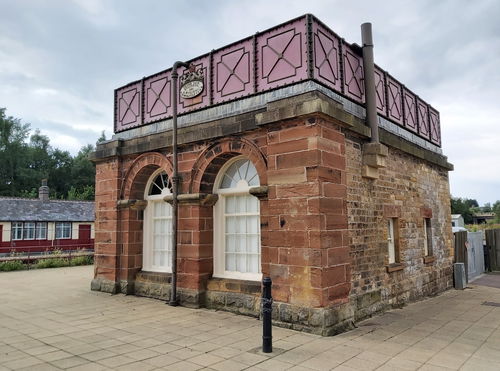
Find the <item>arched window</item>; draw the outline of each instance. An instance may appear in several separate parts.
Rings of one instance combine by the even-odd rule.
[[[260,201],[249,193],[249,188],[260,185],[256,169],[252,162],[243,157],[237,157],[225,165],[218,174],[215,184],[215,192],[220,196],[214,207],[214,276],[219,277],[252,280],[261,280],[260,213]]]
[[[147,206],[144,212],[143,249],[143,270],[147,271],[164,272],[171,272],[172,246],[171,248],[172,209],[171,205],[164,201],[163,197],[171,193],[171,183],[165,171],[157,170],[151,177],[146,187],[145,198],[148,202]]]

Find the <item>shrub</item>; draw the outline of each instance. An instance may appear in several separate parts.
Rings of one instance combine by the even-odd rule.
[[[69,263],[67,259],[61,258],[49,258],[45,259],[42,259],[38,261],[37,262],[34,267],[34,268],[39,269],[46,268],[50,268],[65,267],[69,265]]]
[[[25,263],[24,265],[21,260],[12,260],[10,261],[0,262],[0,271],[13,271],[26,269]]]
[[[72,266],[90,265],[93,264],[93,258],[94,257],[85,255],[86,256],[77,256],[71,259],[70,264]]]

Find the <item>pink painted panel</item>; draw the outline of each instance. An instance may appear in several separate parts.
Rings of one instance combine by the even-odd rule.
[[[425,102],[418,98],[417,99],[417,110],[419,131],[419,135],[427,139],[430,139],[429,114],[428,116],[428,106]]]
[[[432,142],[440,146],[441,144],[441,138],[440,121],[439,112],[434,109],[431,107],[429,107],[430,131],[431,142]]]
[[[349,45],[344,44],[343,50],[344,78],[344,94],[348,97],[360,103],[364,103],[365,97],[364,90],[363,65],[362,58],[353,51]]]
[[[404,126],[411,131],[417,133],[418,131],[417,121],[416,96],[412,92],[405,88],[403,90],[404,114]]]
[[[141,98],[142,89],[141,82],[137,82],[115,91],[116,96],[115,97],[116,101],[115,106],[115,120],[116,124],[115,130],[118,131],[125,130],[139,125],[142,123],[141,108],[142,103]]]
[[[384,71],[377,67],[375,67],[375,82],[376,100],[377,112],[385,116],[386,114],[386,105],[385,84],[385,80]]]
[[[144,84],[144,122],[148,123],[163,119],[171,115],[172,114],[171,99],[171,71],[166,71],[152,77],[145,79]]]
[[[339,57],[340,53],[340,41],[338,37],[329,30],[317,22],[313,22],[312,28],[313,36],[313,46],[314,68],[314,78],[337,91],[341,92],[340,65]]]
[[[257,60],[258,70],[257,79],[258,91],[263,91],[307,79],[307,55],[306,18],[303,17],[293,22],[263,33],[257,37]]]
[[[400,124],[404,123],[403,122],[402,97],[402,88],[400,83],[396,80],[389,76],[387,76],[387,92],[388,118]]]
[[[213,103],[220,103],[254,93],[254,48],[252,39],[248,39],[237,44],[215,52],[213,56],[214,72],[214,82]]]
[[[208,55],[197,59],[190,62],[196,66],[196,69],[203,68],[204,74],[204,89],[202,93],[196,97],[189,99],[185,99],[180,96],[180,86],[181,76],[186,72],[186,68],[179,68],[178,71],[179,75],[178,84],[178,112],[179,114],[202,108],[208,106],[210,103],[210,88],[211,84],[210,71],[210,59]]]

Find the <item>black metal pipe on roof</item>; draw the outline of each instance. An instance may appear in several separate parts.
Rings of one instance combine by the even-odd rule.
[[[374,58],[373,47],[372,27],[371,23],[363,23],[361,26],[362,41],[363,63],[365,87],[366,115],[366,119],[371,129],[371,142],[379,142],[379,137],[377,116],[376,99],[375,76]]]

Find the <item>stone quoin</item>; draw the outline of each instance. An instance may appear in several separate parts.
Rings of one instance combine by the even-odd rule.
[[[306,15],[189,61],[204,78],[202,92],[191,99],[178,95],[179,202],[177,276],[179,303],[184,306],[220,309],[259,317],[262,276],[270,276],[273,283],[273,321],[279,325],[329,336],[352,327],[354,323],[377,312],[450,289],[453,257],[448,172],[454,168],[442,153],[438,112],[381,68],[375,65],[375,93],[380,142],[371,141],[371,131],[365,120],[365,91],[361,47],[344,41],[312,15]],[[115,134],[111,140],[98,145],[93,157],[96,171],[95,273],[91,289],[169,300],[171,276],[171,206],[172,146],[170,69],[129,84],[115,91]],[[180,67],[179,76],[189,72]]]

